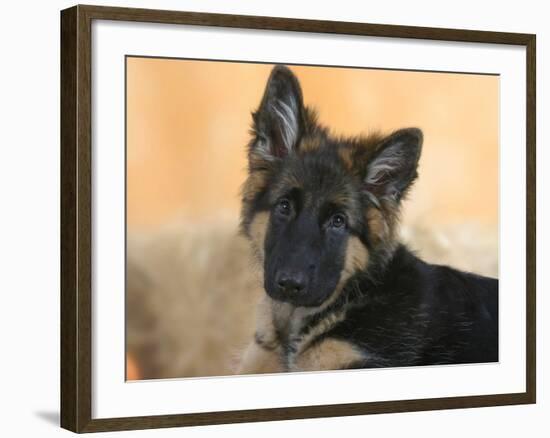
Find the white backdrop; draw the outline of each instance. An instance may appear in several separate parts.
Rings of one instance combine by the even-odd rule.
[[[3,54],[0,81],[2,120],[0,132],[0,192],[2,203],[0,238],[2,309],[0,324],[3,347],[0,374],[3,379],[0,395],[2,414],[0,429],[8,436],[54,436],[68,433],[57,428],[59,397],[59,35],[59,10],[73,4],[66,1],[34,2],[4,4],[1,45]],[[307,7],[310,2],[282,1],[272,2],[244,1],[113,1],[107,2],[90,2],[97,4],[325,19],[538,33],[538,59],[538,224],[548,223],[550,211],[542,190],[545,180],[541,170],[550,164],[541,146],[545,143],[547,131],[542,124],[545,109],[550,99],[543,77],[550,77],[545,45],[550,37],[544,2],[526,1],[505,6],[498,1],[484,2],[464,0],[452,8],[439,2],[408,1],[373,3],[347,1],[316,3],[313,12]],[[278,436],[316,433],[323,437],[362,431],[371,435],[440,437],[479,436],[483,433],[501,436],[543,436],[542,426],[548,423],[545,413],[550,407],[546,394],[550,388],[540,371],[538,405],[312,420],[165,430],[107,434],[114,436],[202,436]],[[539,224],[538,243],[539,371],[548,361],[548,353],[540,348],[550,326],[541,319],[547,304],[543,292],[549,284],[548,276],[543,274],[543,246],[550,245],[549,233]]]

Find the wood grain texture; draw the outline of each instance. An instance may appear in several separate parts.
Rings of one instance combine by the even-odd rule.
[[[216,14],[89,6],[76,6],[61,12],[61,427],[77,432],[90,432],[276,420],[342,416],[534,403],[536,398],[535,297],[536,232],[535,143],[536,132],[535,121],[535,73],[536,41],[534,35],[526,34],[418,27]],[[91,308],[91,175],[91,24],[94,19],[146,22],[339,34],[519,45],[527,48],[527,136],[526,140],[527,154],[527,322],[527,391],[523,393],[346,404],[269,409],[103,419],[92,419]]]
[[[77,123],[76,114],[77,91],[76,82],[76,44],[77,40],[76,29],[76,7],[64,12],[61,18],[61,159],[61,227],[60,231],[61,239],[61,343],[60,347],[61,363],[61,389],[60,400],[61,416],[60,420],[63,427],[73,430],[77,429],[76,412],[78,387],[77,362],[76,354],[77,350],[77,315],[76,284],[77,280],[75,260],[77,256],[76,199],[77,194],[76,179],[76,133]]]
[[[417,411],[512,405],[532,403],[526,393],[512,394],[440,398],[380,402],[358,403],[315,406],[218,412],[212,412],[196,414],[168,415],[118,418],[94,420],[87,424],[80,432],[96,432],[173,427],[270,421],[330,417],[351,416],[371,414],[393,413]]]
[[[531,34],[497,32],[410,26],[317,20],[309,20],[289,18],[220,14],[132,8],[127,8],[92,6],[79,6],[83,12],[96,19],[164,23],[222,27],[305,32],[341,34],[402,38],[473,42],[520,45],[527,45],[531,37]]]
[[[91,247],[91,58],[90,21],[79,6],[62,11],[61,18],[61,418],[61,425],[69,430],[82,431],[91,418]]]

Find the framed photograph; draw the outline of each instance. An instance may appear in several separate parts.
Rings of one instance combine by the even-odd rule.
[[[88,6],[76,6],[61,12],[61,426],[75,433],[535,403],[535,35],[511,33]]]

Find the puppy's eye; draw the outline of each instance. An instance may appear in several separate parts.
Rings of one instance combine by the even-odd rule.
[[[334,228],[341,228],[345,226],[346,224],[346,218],[344,214],[338,213],[334,215],[333,215],[330,220],[330,226]]]
[[[281,199],[283,200],[280,200],[277,206],[279,212],[284,215],[289,215],[291,211],[291,205],[290,201],[286,199]]]

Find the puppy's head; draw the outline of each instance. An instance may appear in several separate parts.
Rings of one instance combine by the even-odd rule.
[[[315,114],[303,104],[302,92],[298,80],[288,68],[278,65],[271,73],[259,108],[253,115],[253,137],[249,145],[249,175],[243,187],[241,229],[249,238],[264,269],[264,283],[266,291],[272,298],[302,307],[317,307],[333,298],[354,274],[379,268],[391,255],[396,245],[395,234],[400,204],[416,176],[422,141],[422,132],[414,128],[399,130],[387,136],[375,135],[350,139],[334,138],[316,120]]]

